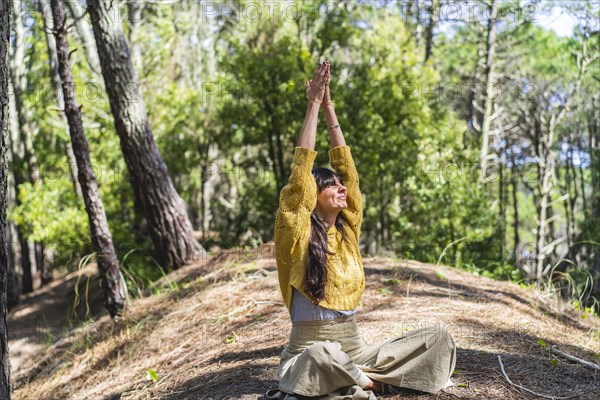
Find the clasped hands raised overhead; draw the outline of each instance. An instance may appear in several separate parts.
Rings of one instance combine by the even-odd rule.
[[[329,87],[330,79],[330,69],[331,65],[329,61],[325,61],[320,63],[311,80],[306,81],[306,94],[310,103],[318,104],[322,107],[332,106],[333,104],[330,97]]]

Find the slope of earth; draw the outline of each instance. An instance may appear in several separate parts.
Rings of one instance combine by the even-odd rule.
[[[82,323],[53,343],[41,343],[20,358],[13,371],[15,399],[86,399],[117,399],[130,400],[153,399],[259,399],[266,390],[276,386],[276,371],[280,355],[288,340],[291,324],[279,290],[272,242],[250,252],[226,251],[173,272],[156,284],[155,294],[134,301],[125,317],[113,323],[104,313],[93,321]],[[452,379],[456,385],[433,395],[407,391],[402,394],[383,398],[432,399],[539,399],[541,395],[589,400],[600,398],[600,373],[550,353],[551,347],[596,364],[600,361],[600,320],[575,311],[565,303],[511,283],[495,281],[452,268],[411,261],[398,262],[385,258],[363,258],[367,284],[357,316],[361,333],[370,344],[427,325],[436,324],[449,331],[458,345],[456,369]],[[29,302],[10,317],[9,326],[21,326],[34,320],[41,310],[38,302]],[[67,279],[54,300],[48,292],[42,302],[56,301],[55,307],[69,308],[64,291],[73,286]],[[11,342],[11,352],[19,352],[19,338]],[[155,371],[157,379],[150,379],[149,370]],[[90,291],[98,291],[97,284]]]

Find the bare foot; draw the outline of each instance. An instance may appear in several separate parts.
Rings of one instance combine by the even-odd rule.
[[[366,386],[362,388],[366,390],[371,390],[376,393],[378,394],[382,394],[383,390],[383,386],[381,382],[375,380],[371,380],[371,382]]]

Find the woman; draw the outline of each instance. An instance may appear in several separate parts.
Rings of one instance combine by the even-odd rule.
[[[306,93],[309,101],[306,115],[294,156],[289,182],[281,191],[280,204],[275,223],[275,248],[280,288],[292,321],[292,328],[288,345],[283,350],[278,371],[279,388],[270,390],[265,395],[266,399],[298,399],[306,396],[329,400],[354,399],[376,400],[375,394],[392,393],[394,387],[404,387],[432,393],[452,384],[449,379],[455,367],[456,351],[454,341],[447,332],[438,328],[424,328],[369,346],[359,333],[355,318],[357,307],[365,286],[364,270],[358,244],[362,220],[362,206],[358,175],[350,151],[346,144],[329,95],[330,65],[328,61],[320,64],[312,79],[306,82]],[[328,155],[335,172],[325,168],[312,168],[317,153],[314,149],[319,109],[323,109],[327,123],[331,145]]]

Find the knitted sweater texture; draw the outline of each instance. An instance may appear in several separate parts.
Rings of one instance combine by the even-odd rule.
[[[275,223],[275,252],[280,288],[286,307],[290,310],[293,286],[308,297],[312,298],[304,287],[308,264],[308,247],[311,230],[311,214],[317,203],[317,183],[311,172],[317,152],[309,148],[297,146],[295,150],[291,174],[287,185],[281,190],[278,210]],[[359,186],[359,177],[348,145],[333,147],[328,153],[331,166],[342,178],[347,190],[347,208],[341,211],[347,236],[346,241],[342,241],[342,235],[333,224],[328,231],[328,249],[336,254],[328,255],[327,264],[328,283],[325,288],[325,299],[318,304],[323,307],[338,310],[351,310],[357,307],[365,287],[364,271],[358,243],[362,221],[362,201]]]

